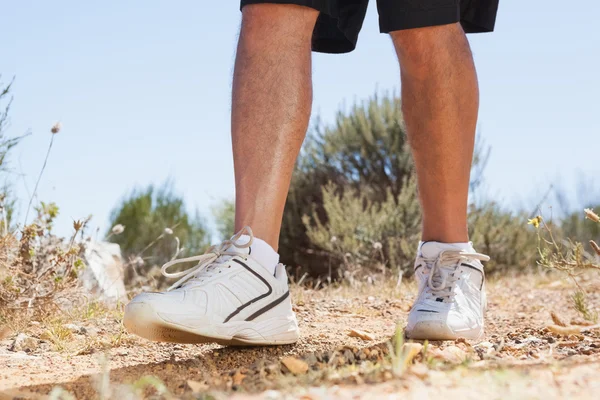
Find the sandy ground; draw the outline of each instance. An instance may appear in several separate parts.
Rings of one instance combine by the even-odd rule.
[[[37,398],[49,393],[58,386],[80,399],[108,397],[121,399],[156,396],[157,389],[142,388],[146,375],[158,378],[154,387],[168,391],[164,398],[207,398],[205,393],[212,393],[213,398],[264,399],[301,398],[305,399],[385,398],[505,398],[597,398],[600,387],[600,332],[596,329],[563,337],[545,328],[552,323],[551,312],[567,323],[583,323],[571,305],[572,284],[557,277],[520,276],[495,279],[488,285],[489,301],[486,338],[478,342],[432,342],[414,358],[413,363],[401,376],[391,372],[387,342],[394,333],[396,324],[404,324],[415,294],[414,285],[386,286],[371,285],[356,289],[346,287],[313,291],[305,288],[293,288],[293,296],[303,336],[297,345],[257,348],[226,348],[216,345],[188,345],[151,343],[123,332],[118,313],[88,314],[78,320],[60,319],[84,328],[86,332],[64,333],[62,341],[57,339],[62,331],[48,335],[49,322],[31,321],[21,330],[34,340],[33,348],[19,351],[12,347],[17,331],[0,341],[0,398]],[[580,282],[588,290],[590,305],[600,306],[600,296],[597,278]],[[309,366],[308,372],[291,371],[281,362],[285,357],[294,357]],[[372,336],[371,341],[349,336],[350,329],[366,331]]]

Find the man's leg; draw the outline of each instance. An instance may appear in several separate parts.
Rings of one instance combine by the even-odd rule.
[[[415,265],[415,274],[420,290],[407,322],[406,333],[412,339],[451,340],[459,338],[479,339],[484,333],[485,286],[482,262],[490,258],[476,252],[468,242],[467,217],[468,191],[478,107],[478,87],[475,69],[468,42],[460,23],[402,31],[391,32],[401,66],[402,92],[402,105],[407,131],[415,162],[423,214],[423,229],[422,238],[425,243],[420,246]]]
[[[267,242],[273,249],[277,250],[283,211],[294,165],[307,130],[312,104],[311,60],[311,41],[313,29],[319,13],[311,8],[292,5],[258,4],[244,6],[233,81],[232,122],[232,134],[236,190],[236,231],[248,224],[253,230],[255,236]]]
[[[468,242],[467,221],[467,205],[470,174],[478,109],[478,84],[473,60],[467,39],[460,24],[447,25],[391,32],[400,63],[402,84],[401,89],[403,113],[416,167],[420,197],[423,214],[423,240],[450,243]]]

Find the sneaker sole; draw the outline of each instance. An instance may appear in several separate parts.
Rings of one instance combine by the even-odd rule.
[[[485,334],[483,328],[476,330],[467,331],[456,333],[450,330],[448,327],[437,322],[420,322],[410,331],[405,332],[407,339],[424,340],[436,340],[440,341],[449,340],[456,340],[460,338],[471,340],[479,340],[483,338]]]
[[[142,303],[130,304],[126,307],[123,323],[125,327],[129,332],[149,340],[163,342],[195,344],[206,343],[216,343],[228,346],[256,346],[293,344],[299,339],[299,332],[295,317],[275,317],[258,322],[250,321],[231,322],[226,324],[212,324],[209,331],[196,330],[166,321],[159,316],[150,305]]]

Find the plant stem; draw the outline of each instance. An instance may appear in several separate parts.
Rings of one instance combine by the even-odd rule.
[[[43,165],[37,180],[32,194],[28,205],[26,213],[24,222],[24,226],[26,226],[29,212],[34,198],[36,195],[38,187],[47,164],[48,159],[50,154],[54,139],[55,134],[52,134],[51,139],[46,155]]]

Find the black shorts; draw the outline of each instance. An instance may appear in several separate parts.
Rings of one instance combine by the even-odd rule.
[[[377,0],[380,31],[385,34],[392,31],[456,23],[460,21],[466,33],[493,32],[499,0]],[[366,12],[369,0],[241,0],[241,7],[250,4],[263,3],[292,4],[310,7],[320,12],[313,34],[313,42],[312,46],[314,51],[328,53],[345,53],[354,50]]]

